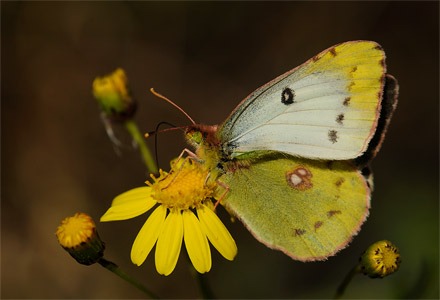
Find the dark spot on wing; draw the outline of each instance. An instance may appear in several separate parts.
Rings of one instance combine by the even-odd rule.
[[[340,187],[345,180],[345,179],[341,177],[341,178],[338,179],[335,183],[336,186],[339,187]]]
[[[281,95],[281,102],[286,105],[289,105],[293,103],[294,101],[295,94],[293,90],[289,88],[284,88]]]
[[[322,226],[323,224],[323,222],[322,221],[319,221],[315,222],[314,227],[316,233],[316,230]]]
[[[342,113],[338,115],[336,119],[336,121],[337,123],[342,125],[343,123],[344,118],[344,114]]]
[[[337,131],[333,130],[329,130],[328,135],[329,140],[333,143],[333,144],[337,142],[338,138],[338,134]]]
[[[344,106],[348,106],[350,101],[351,101],[351,97],[346,97],[344,100],[343,104]]]
[[[337,214],[341,214],[341,211],[339,210],[331,210],[327,212],[327,216],[330,218],[335,215]]]
[[[304,234],[305,232],[305,230],[301,229],[295,229],[295,236],[300,236]]]
[[[355,72],[357,70],[357,66],[355,66],[351,69],[351,73]]]
[[[349,83],[351,84],[348,85],[348,89],[351,90],[355,84],[355,82],[353,81]]]
[[[331,50],[329,51],[332,56],[336,56],[337,54],[335,48],[331,48],[333,49],[329,49]]]

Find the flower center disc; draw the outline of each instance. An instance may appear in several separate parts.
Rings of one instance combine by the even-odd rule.
[[[169,208],[175,208],[182,209],[195,208],[199,207],[204,200],[213,196],[215,184],[209,186],[204,184],[209,172],[202,169],[200,165],[192,163],[188,160],[179,171],[181,164],[176,167],[177,171],[172,171],[168,174],[161,172],[159,178],[155,179],[155,183],[151,185],[153,189],[152,196],[155,200],[163,204]]]

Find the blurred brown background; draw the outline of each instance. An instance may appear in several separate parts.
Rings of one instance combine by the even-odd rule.
[[[237,241],[239,252],[235,262],[227,262],[213,249],[213,269],[206,276],[218,298],[329,298],[364,249],[374,241],[387,238],[400,248],[403,260],[400,272],[382,280],[372,280],[358,275],[348,289],[346,298],[438,298],[439,216],[438,190],[439,102],[439,2],[87,2],[7,2],[1,1],[1,118],[2,124],[1,173],[1,298],[140,298],[144,295],[98,265],[88,267],[77,264],[58,244],[54,233],[61,220],[77,212],[86,212],[96,220],[101,237],[107,244],[106,257],[165,298],[192,298],[200,296],[182,253],[174,274],[168,277],[157,275],[152,254],[141,268],[133,265],[129,257],[131,245],[146,216],[122,222],[98,223],[99,218],[109,206],[113,197],[130,188],[142,185],[147,176],[137,151],[124,149],[121,156],[116,155],[100,121],[98,105],[90,93],[93,78],[123,67],[127,73],[132,91],[139,104],[136,120],[143,132],[152,131],[159,121],[168,121],[178,125],[190,124],[183,115],[168,104],[149,94],[150,86],[164,94],[185,109],[199,123],[220,124],[241,100],[256,88],[334,44],[350,40],[364,39],[378,41],[386,51],[388,69],[400,82],[399,104],[383,147],[374,163],[376,189],[373,194],[370,217],[350,246],[325,262],[301,263],[259,244],[239,222],[232,224],[223,210],[221,216]],[[179,154],[186,145],[179,131],[160,135],[158,142],[161,167],[167,169],[169,160]]]

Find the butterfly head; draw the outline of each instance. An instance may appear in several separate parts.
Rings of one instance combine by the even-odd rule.
[[[199,125],[191,125],[186,128],[185,133],[186,138],[189,142],[191,144],[198,148],[202,145],[207,145],[215,146],[219,144],[219,142],[216,136],[218,126],[214,125],[215,126]]]
[[[222,155],[220,143],[219,139],[217,138],[217,134],[218,126],[196,125],[190,125],[185,130],[185,135],[188,142],[195,147],[197,156],[200,161],[203,161],[203,165],[209,169],[210,174],[210,178],[215,179],[219,176],[219,172],[223,172],[225,170],[222,166],[221,159]]]

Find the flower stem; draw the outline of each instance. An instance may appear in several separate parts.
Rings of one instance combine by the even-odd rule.
[[[197,275],[198,282],[200,287],[200,290],[202,294],[203,299],[215,299],[215,297],[210,287],[208,281],[207,283],[206,276],[202,274],[201,274],[196,271]]]
[[[160,299],[160,298],[141,284],[128,275],[124,272],[114,263],[103,258],[98,259],[98,263],[110,271],[117,275],[131,284],[147,295],[149,297],[153,299]]]
[[[135,122],[131,119],[125,121],[124,125],[137,143],[140,149],[142,157],[146,166],[150,173],[154,173],[157,174],[158,170],[156,164],[153,159],[147,146],[144,138],[140,132]]]
[[[202,295],[202,299],[215,299],[215,297],[206,278],[207,277],[203,274],[198,273],[194,267],[192,265],[190,261],[190,271],[193,276],[197,281],[199,286],[200,291]],[[189,256],[188,259],[189,261]]]
[[[360,273],[361,271],[361,266],[362,265],[358,264],[350,270],[350,271],[346,276],[339,286],[334,297],[334,299],[340,299],[343,295],[347,287],[355,275]]]

